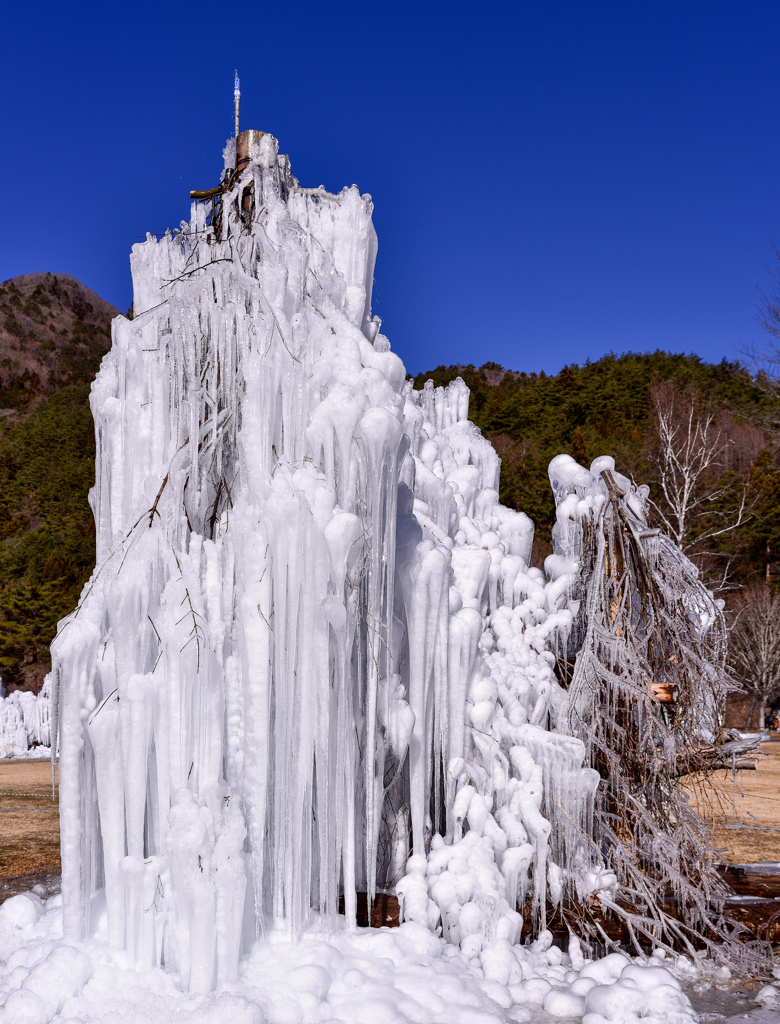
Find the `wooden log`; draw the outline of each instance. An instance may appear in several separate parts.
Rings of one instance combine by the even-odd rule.
[[[780,943],[780,898],[769,898],[749,896],[741,896],[727,900],[724,906],[724,916],[744,926],[755,938],[774,943]]]
[[[754,864],[742,865],[723,865],[719,868],[718,872],[725,882],[729,885],[736,895],[768,898],[780,897],[780,863],[768,862]]]
[[[747,931],[745,938],[754,937],[774,943],[780,943],[780,864],[723,866],[720,873],[736,894],[725,900],[723,911],[725,917],[743,926]],[[595,897],[587,906],[587,913],[603,930],[610,940],[619,943],[626,949],[632,948],[628,929],[624,920],[616,914],[605,912]],[[565,948],[569,940],[570,931],[567,919],[574,924],[585,908],[575,905],[547,906],[547,927],[557,944]],[[386,893],[377,893],[371,908],[370,927],[375,928],[384,927],[397,927],[400,923],[399,903],[396,896]],[[530,903],[516,909],[523,915],[521,942],[534,937],[532,907]],[[357,892],[357,923],[361,928],[369,925],[367,893]],[[671,917],[679,917],[675,900],[666,900],[664,909]],[[339,914],[345,913],[343,896],[339,903]],[[641,945],[650,947],[649,941],[638,937]]]
[[[758,752],[751,750],[744,751],[732,749],[733,744],[725,744],[720,747],[701,747],[697,749],[692,749],[678,755],[676,777],[720,770],[756,770],[756,757],[760,756]]]
[[[383,926],[392,927],[398,927],[400,923],[399,903],[397,897],[391,894],[377,893],[372,904],[370,926],[375,929]],[[369,926],[367,893],[359,891],[356,895],[357,906],[356,911],[357,924],[360,928]],[[343,896],[339,900],[339,914],[346,914]]]
[[[655,698],[661,703],[670,704],[675,703],[676,697],[674,684],[664,683],[651,683],[651,690]]]

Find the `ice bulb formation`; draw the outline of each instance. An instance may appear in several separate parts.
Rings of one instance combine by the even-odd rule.
[[[119,317],[90,398],[97,436],[96,483],[90,495],[97,528],[97,569],[53,645],[54,702],[60,753],[64,928],[71,940],[90,934],[105,896],[109,942],[139,968],[162,964],[195,993],[236,978],[239,958],[269,926],[299,933],[316,915],[327,929],[355,926],[357,892],[398,891],[404,918],[423,923],[475,957],[488,942],[518,942],[521,922],[516,906],[531,898],[542,923],[546,894],[578,860],[578,829],[588,821],[597,774],[583,767],[583,743],[554,731],[556,709],[566,697],[554,679],[552,646],[572,622],[564,588],[529,566],[534,525],[498,502],[499,458],[468,419],[469,392],[462,382],[414,392],[370,308],[376,247],[371,198],[353,186],[337,194],[299,187],[273,137],[264,135],[241,175],[229,175],[218,208],[194,202],[189,224],[133,247],[134,320]],[[553,800],[569,832],[551,837],[544,800]]]

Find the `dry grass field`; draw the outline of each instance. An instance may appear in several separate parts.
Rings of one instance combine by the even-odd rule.
[[[49,763],[32,761],[12,762],[0,761],[0,879],[32,874],[58,872],[60,868],[58,802],[52,802],[51,787],[51,767]]]
[[[780,737],[771,742],[762,744],[757,770],[740,772],[735,780],[726,772],[716,773],[706,791],[710,799],[710,811],[696,791],[692,789],[692,802],[703,815],[713,822],[713,844],[723,851],[724,860],[732,864],[747,864],[767,861],[780,862]]]
[[[714,844],[723,851],[724,859],[733,864],[780,860],[780,738],[764,745],[756,772],[741,772],[735,783],[725,771],[713,777],[709,791],[711,806],[709,813],[696,790],[691,787],[691,801],[713,821]],[[35,874],[57,873],[60,866],[58,804],[51,801],[51,770],[48,762],[0,762],[0,880]],[[733,829],[727,825],[743,826]]]

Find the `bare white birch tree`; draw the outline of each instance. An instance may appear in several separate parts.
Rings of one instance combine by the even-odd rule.
[[[651,391],[657,447],[651,458],[657,470],[662,500],[652,502],[666,532],[682,551],[700,565],[704,559],[715,554],[711,549],[719,538],[736,530],[751,518],[753,504],[751,500],[749,482],[736,483],[724,478],[733,442],[719,421],[717,413],[692,389],[682,391],[675,381],[669,380],[653,385]],[[726,558],[718,573],[719,579],[710,578],[707,583],[717,591],[726,588],[732,559]]]
[[[744,591],[734,602],[732,624],[729,636],[728,656],[731,673],[751,699],[746,726],[750,727],[754,710],[758,706],[758,729],[763,730],[766,724],[766,711],[771,702],[780,696],[780,595],[765,584],[759,584]]]

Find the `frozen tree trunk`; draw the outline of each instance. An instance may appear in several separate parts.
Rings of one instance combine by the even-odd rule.
[[[697,570],[672,541],[645,523],[645,495],[616,473],[611,459],[596,460],[589,474],[562,455],[550,467],[557,502],[556,557],[577,566],[570,578],[571,595],[577,610],[562,671],[568,676],[567,727],[587,745],[586,761],[600,772],[592,830],[588,838],[592,861],[612,873],[615,885],[612,895],[600,894],[601,905],[624,918],[639,950],[639,938],[692,951],[702,942],[716,955],[739,962],[763,952],[747,952],[720,917],[720,906],[727,891],[715,869],[719,859],[709,843],[709,826],[692,810],[682,780],[693,776],[703,781],[711,770],[743,764],[753,741],[729,742],[720,729],[719,712],[729,685],[726,670],[726,631],[721,605],[699,580]],[[584,904],[569,910],[582,932],[597,937],[600,923]]]
[[[444,389],[413,390],[370,308],[376,245],[370,196],[301,188],[272,137],[258,133],[242,171],[227,167],[221,189],[193,207],[189,224],[132,248],[135,319],[120,318],[91,394],[97,444],[96,481],[90,495],[97,531],[97,569],[53,644],[52,736],[59,739],[64,928],[68,939],[90,936],[98,892],[106,898],[108,941],[138,969],[163,964],[195,993],[234,981],[241,954],[271,926],[297,935],[312,922],[333,930],[342,901],[348,928],[356,925],[357,894],[395,888],[403,917],[436,931],[471,955],[491,941],[518,942],[525,903],[538,930],[566,890],[587,907],[635,881],[644,902],[636,928],[674,927],[656,913],[650,889],[668,882],[687,898],[694,879],[705,883],[686,934],[706,915],[709,855],[700,826],[678,802],[680,773],[713,763],[717,750],[691,751],[677,740],[715,712],[700,686],[681,702],[681,721],[657,715],[652,682],[670,684],[668,659],[650,663],[657,621],[634,595],[634,579],[659,593],[676,642],[663,650],[717,692],[718,677],[703,670],[719,621],[706,592],[665,540],[641,537],[635,493],[605,505],[602,485],[586,471],[588,514],[560,515],[574,545],[548,580],[529,564],[534,525],[498,502],[499,459],[468,419],[468,390],[460,379]],[[585,599],[571,638],[579,653],[568,695],[554,676],[555,652],[566,651],[576,609],[575,592]],[[620,789],[618,759],[647,759],[648,811],[633,783]],[[632,830],[624,854],[609,813],[625,798]],[[650,873],[638,869],[646,839],[655,852]],[[642,641],[627,659],[624,639],[630,626]],[[640,576],[627,577],[626,543]],[[699,622],[698,632],[678,630],[686,616]],[[686,859],[698,840],[703,867]]]
[[[748,730],[750,729],[757,700],[757,696],[753,695],[750,702],[749,708],[745,725],[745,729]]]
[[[414,392],[370,309],[376,244],[370,199],[353,187],[337,195],[300,187],[271,136],[260,136],[245,170],[225,172],[222,191],[193,207],[189,224],[132,248],[135,319],[113,322],[113,343],[90,393],[97,438],[96,482],[90,497],[96,520],[98,565],[75,611],[63,623],[53,646],[56,726],[60,739],[64,929],[71,939],[91,934],[94,894],[105,891],[109,939],[137,968],[163,963],[196,992],[235,979],[239,957],[268,926],[299,933],[313,918],[335,928],[340,900],[354,928],[358,893],[395,886],[411,855],[422,864],[434,840],[462,834],[465,816],[496,886],[472,896],[486,936],[495,926],[495,899],[504,909],[506,938],[519,935],[516,899],[530,890],[543,916],[549,826],[538,811],[542,773],[555,780],[573,822],[585,821],[592,794],[582,744],[547,742],[552,704],[560,695],[550,664],[544,576],[528,567],[534,528],[526,516],[498,505],[499,458],[468,419],[468,391],[463,383]]]

